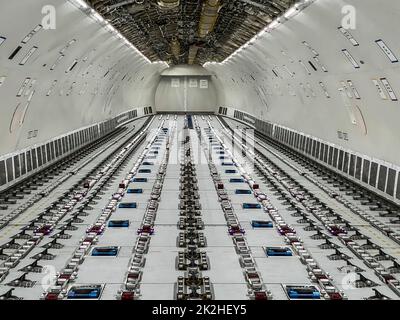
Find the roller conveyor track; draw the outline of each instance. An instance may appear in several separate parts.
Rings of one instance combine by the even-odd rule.
[[[341,246],[345,248],[367,266],[367,272],[371,272],[371,278],[379,279],[397,295],[399,295],[399,284],[397,274],[399,247],[390,234],[384,233],[373,221],[369,220],[357,209],[357,205],[342,199],[340,193],[346,190],[332,192],[328,187],[309,176],[309,172],[281,154],[272,144],[266,145],[264,141],[257,141],[257,134],[256,139],[248,138],[255,142],[254,153],[248,151],[248,146],[244,146],[238,137],[233,138],[240,147],[244,147],[247,154],[255,159],[255,167],[261,178],[265,179],[270,186],[281,195],[281,199],[292,206],[296,217],[301,218],[295,222],[307,224],[307,230],[319,231],[312,237],[326,241],[327,236],[334,237],[340,241]],[[345,284],[343,288],[362,288],[379,286],[377,282],[366,280],[369,285],[362,285],[357,279],[360,275],[356,273],[352,273],[348,280],[356,285],[349,286]],[[331,261],[343,260],[348,261],[353,258],[342,251],[338,251],[335,243],[335,254],[327,256]],[[331,239],[321,247],[332,249]],[[360,269],[351,266],[351,270]],[[236,128],[240,128],[236,122],[235,123]],[[357,292],[350,291],[353,295]],[[326,232],[321,232],[324,228]]]
[[[360,187],[344,178],[333,173],[320,165],[313,163],[309,164],[303,157],[278,145],[266,139],[258,139],[254,142],[263,150],[270,154],[273,159],[277,159],[284,166],[289,167],[305,178],[304,182],[317,187],[324,191],[329,197],[336,201],[340,208],[342,206],[344,211],[348,211],[353,213],[373,227],[378,232],[382,233],[381,239],[387,239],[381,244],[388,248],[394,248],[393,253],[398,260],[400,252],[394,242],[399,243],[399,235],[398,226],[392,220],[398,217],[397,211],[398,207],[392,203],[374,194],[370,191]],[[257,150],[255,152],[268,161],[272,161],[265,158],[265,154]],[[255,133],[256,137],[261,134]]]
[[[14,300],[21,299],[71,300],[75,299],[128,300],[288,300],[399,299],[399,243],[382,226],[368,219],[369,216],[398,232],[379,208],[390,205],[382,201],[375,210],[370,209],[370,193],[356,186],[340,184],[340,178],[322,168],[312,166],[296,155],[259,135],[243,134],[244,124],[211,116],[187,116],[163,115],[154,117],[151,122],[134,122],[132,126],[118,133],[85,157],[71,165],[71,159],[65,159],[67,169],[59,174],[76,173],[52,189],[34,205],[9,222],[0,232],[0,271],[2,275],[0,286],[0,299]],[[56,177],[43,184],[44,189],[60,179]],[[29,200],[26,194],[17,204],[21,205]],[[396,213],[395,205],[390,204],[392,219]],[[31,195],[42,191],[40,185]]]
[[[8,228],[0,234],[0,239],[4,238],[4,234],[11,233],[10,229],[14,229],[25,226],[26,221],[31,221],[28,219],[35,217],[35,211],[42,210],[48,210],[48,208],[52,199],[50,196],[52,191],[57,194],[69,189],[72,190],[78,185],[87,177],[112,156],[114,151],[118,150],[119,146],[112,148],[112,146],[119,143],[128,136],[134,134],[138,129],[135,130],[135,126],[124,133],[116,137],[106,144],[99,150],[93,154],[89,154],[89,157],[84,158],[82,162],[72,168],[62,177],[54,183],[42,190],[39,190],[37,195],[34,196],[35,200],[29,199],[20,206],[27,207],[14,215],[12,211],[9,217],[2,217],[5,220],[3,228],[10,224],[9,228]],[[26,216],[22,215],[19,219],[15,220],[20,215],[29,208],[30,213]],[[32,207],[35,203],[41,200],[43,201]],[[138,124],[143,125],[142,120]]]
[[[102,154],[85,160],[81,165],[82,174],[77,170],[69,186],[62,185],[55,193],[55,202],[51,196],[45,203],[40,203],[41,208],[33,208],[5,228],[2,233],[2,251],[5,257],[0,265],[2,284],[8,285],[14,281],[7,283],[7,279],[19,274],[21,270],[36,271],[50,270],[55,272],[55,266],[45,267],[49,265],[48,260],[54,260],[57,256],[51,249],[62,249],[63,245],[57,242],[72,238],[67,232],[79,229],[74,224],[83,222],[82,217],[89,215],[84,210],[90,210],[92,204],[96,201],[101,188],[107,188],[107,181],[113,179],[112,174],[122,168],[126,159],[144,138],[147,131],[148,125],[146,125],[141,132],[131,129],[125,134],[119,136],[102,150]],[[32,259],[45,263],[30,269]],[[42,242],[48,237],[55,239],[43,246]],[[25,261],[27,265],[19,270],[14,270]],[[144,122],[138,121],[139,129]],[[117,148],[112,148],[113,144],[117,144]],[[13,231],[19,232],[12,236]],[[32,216],[37,216],[32,220]]]
[[[306,177],[309,181],[325,191],[330,196],[347,207],[363,219],[371,223],[377,230],[390,238],[400,244],[400,226],[399,222],[400,214],[399,207],[390,201],[381,197],[373,192],[362,187],[316,162],[294,151],[267,137],[260,133],[255,131],[254,134],[257,139],[254,141],[261,150],[267,150],[282,161],[293,168],[297,172]],[[223,118],[219,119],[224,122]]]
[[[0,211],[0,229],[3,228],[33,205],[49,195],[54,190],[61,185],[72,176],[77,174],[81,170],[86,168],[94,159],[98,160],[99,156],[104,155],[107,150],[111,151],[110,148],[122,138],[132,133],[136,129],[135,125],[130,125],[126,127],[121,127],[114,132],[86,146],[38,173],[32,177],[5,191],[0,194],[0,202],[2,205],[2,211]],[[139,120],[139,127],[144,122]]]

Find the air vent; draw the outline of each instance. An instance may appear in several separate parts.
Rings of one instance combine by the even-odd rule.
[[[39,24],[36,28],[31,31],[21,42],[24,44],[28,43],[36,33],[40,31],[42,29],[42,25]]]
[[[310,61],[308,61],[310,65],[314,70],[315,71],[317,71],[317,69],[315,65]]]
[[[11,55],[10,54],[9,60],[13,60],[14,58],[19,52],[22,48],[22,46],[18,46]]]
[[[71,72],[76,66],[78,64],[78,60],[75,59],[72,64],[69,68],[69,69],[64,72],[68,73]]]
[[[381,78],[380,80],[384,86],[392,101],[398,101],[398,99],[392,87],[387,79],[388,78]]]
[[[21,61],[19,64],[21,66],[25,65],[32,56],[36,51],[39,48],[35,46],[33,47],[32,47]]]
[[[358,63],[353,57],[347,49],[342,49],[342,51],[346,58],[348,59],[355,69],[359,69],[360,67],[360,65]]]
[[[349,31],[342,27],[339,27],[338,30],[350,41],[353,46],[359,46],[359,44],[354,38]]]
[[[381,49],[388,58],[392,63],[396,63],[400,61],[398,59],[392,51],[386,44],[382,39],[380,39],[375,41],[376,43]]]
[[[62,53],[57,59],[53,65],[52,65],[50,69],[51,71],[55,69],[60,62],[64,57],[65,57]]]

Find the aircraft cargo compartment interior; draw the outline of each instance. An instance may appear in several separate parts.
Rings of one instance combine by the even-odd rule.
[[[275,300],[295,301],[348,300],[400,300],[400,101],[400,41],[398,36],[400,1],[391,0],[0,0],[0,300],[39,300],[73,300],[202,301],[229,301],[238,316],[240,301],[246,301]]]

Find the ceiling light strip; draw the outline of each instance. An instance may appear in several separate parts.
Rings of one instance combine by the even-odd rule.
[[[268,32],[270,32],[279,26],[284,22],[292,18],[307,7],[316,0],[302,0],[294,5],[290,8],[282,15],[274,20],[256,35],[246,43],[239,48],[223,61],[220,63],[212,62],[208,62],[202,65],[205,66],[210,63],[217,64],[225,64],[234,57],[241,51],[246,48],[255,41],[261,36]]]
[[[113,26],[107,21],[95,10],[90,8],[90,6],[83,0],[67,0],[73,4],[81,10],[90,17],[94,19],[94,20],[99,23],[104,25],[102,26],[108,30],[108,31],[112,33],[124,42],[128,47],[132,49],[142,57],[147,63],[151,63],[151,61],[139,50],[124,36]]]

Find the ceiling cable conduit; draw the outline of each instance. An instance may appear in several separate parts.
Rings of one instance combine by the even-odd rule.
[[[193,46],[190,46],[189,50],[188,59],[188,63],[189,65],[193,65],[195,61],[199,47],[195,45],[191,45]]]
[[[208,61],[223,62],[237,50],[246,44],[261,32],[268,30],[272,23],[278,19],[287,20],[315,0],[172,0],[69,0],[73,1],[84,1],[118,31],[145,56],[151,61],[168,61],[172,64],[191,63],[201,65]]]
[[[220,8],[220,0],[205,0],[202,10],[200,18],[199,27],[199,37],[202,38],[206,37],[208,34],[212,32],[215,26],[216,22],[218,18],[218,12]]]
[[[178,41],[177,37],[173,37],[170,44],[171,50],[172,55],[178,60],[180,55],[181,47],[179,40]]]

